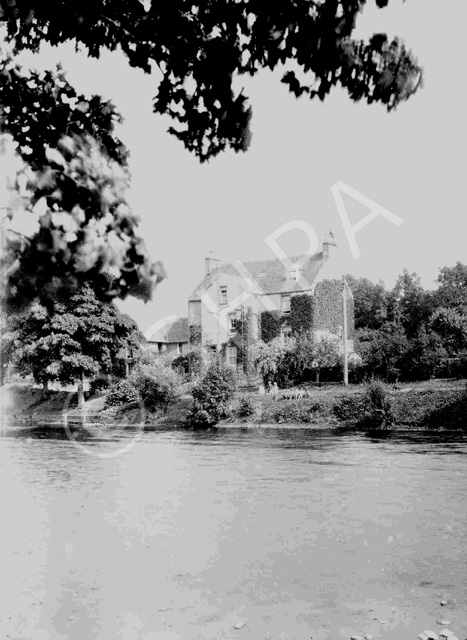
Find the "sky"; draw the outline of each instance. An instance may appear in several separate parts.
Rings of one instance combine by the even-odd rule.
[[[464,31],[467,17],[466,0],[393,0],[381,11],[371,0],[360,17],[354,37],[369,38],[374,32],[402,37],[424,69],[423,88],[390,114],[380,105],[352,102],[344,91],[336,87],[324,103],[304,97],[297,100],[280,81],[281,74],[265,71],[252,78],[238,78],[253,109],[251,146],[245,154],[228,151],[203,165],[166,131],[171,120],[152,113],[152,103],[160,77],[130,68],[120,52],[104,53],[94,61],[69,46],[46,47],[36,56],[23,53],[23,62],[40,69],[61,61],[71,83],[82,93],[99,93],[113,102],[125,119],[117,133],[129,149],[132,184],[129,200],[140,221],[140,230],[153,260],[162,260],[169,277],[154,290],[153,301],[147,304],[129,297],[118,306],[136,320],[143,331],[167,315],[187,316],[187,299],[204,275],[204,259],[210,252],[226,263],[276,257],[265,239],[282,226],[297,220],[311,224],[321,243],[326,232],[331,229],[338,245],[330,254],[337,273],[364,276],[392,287],[404,268],[419,275],[425,288],[433,288],[440,268],[467,261],[467,228],[464,199],[467,139]],[[331,188],[340,181],[361,195],[357,200],[345,195],[343,201],[352,226],[369,213],[364,197],[403,221],[397,225],[380,215],[354,235],[360,255],[353,255]],[[277,239],[286,254],[293,256],[308,251],[309,237],[295,228]]]

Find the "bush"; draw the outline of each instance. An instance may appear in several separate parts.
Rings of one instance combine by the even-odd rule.
[[[89,397],[100,394],[108,389],[112,386],[112,382],[106,377],[100,377],[93,380],[89,383]]]
[[[123,380],[110,387],[107,393],[105,403],[105,408],[119,406],[130,403],[139,401],[139,396],[137,391],[133,385],[127,380]]]
[[[170,363],[162,359],[149,364],[139,365],[131,375],[130,380],[142,399],[146,408],[151,411],[161,409],[166,412],[170,404],[174,401],[177,396],[181,386],[181,380],[179,374],[171,367]]]
[[[240,402],[239,411],[239,416],[247,418],[255,414],[255,406],[254,402],[252,398],[248,396],[241,398]]]
[[[172,365],[175,370],[191,378],[195,376],[199,376],[205,373],[206,368],[204,355],[202,349],[197,347],[191,349],[186,353],[177,357],[172,361]]]
[[[345,421],[362,422],[365,418],[365,399],[359,394],[354,396],[344,396],[334,405],[333,410],[334,415],[340,420]]]
[[[366,410],[365,420],[370,426],[384,427],[394,423],[394,415],[392,399],[387,390],[383,382],[377,379],[373,379],[367,384],[364,396],[364,402]]]
[[[229,403],[233,396],[235,388],[235,379],[232,370],[214,364],[208,370],[206,374],[198,384],[194,388],[192,393],[194,400],[193,410],[188,414],[188,422],[193,426],[213,426],[229,415]]]
[[[311,421],[314,409],[309,402],[298,400],[287,400],[276,404],[273,411],[274,421],[279,424],[288,423],[286,424],[307,423]]]

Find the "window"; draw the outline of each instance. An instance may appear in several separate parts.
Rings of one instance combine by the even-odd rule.
[[[290,313],[290,295],[285,295],[287,296],[282,296],[281,301],[282,312],[285,313]]]
[[[177,353],[180,354],[178,355],[183,354],[183,343],[181,343],[179,342],[177,346]]]
[[[237,362],[237,348],[234,346],[230,346],[228,347],[227,348],[227,364],[231,366],[235,366],[236,368]]]
[[[221,286],[219,289],[219,304],[227,304],[227,286]]]
[[[236,316],[237,315],[233,314],[229,316],[229,332],[232,333],[236,333],[238,330],[238,325],[239,321]]]
[[[211,362],[215,361],[215,360],[217,356],[217,346],[215,345],[207,345],[207,354]]]
[[[292,332],[291,327],[285,326],[283,326],[281,331],[282,339],[283,344],[287,344],[291,340],[292,336]]]

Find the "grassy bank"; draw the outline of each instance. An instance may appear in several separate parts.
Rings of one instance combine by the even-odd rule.
[[[232,416],[222,424],[240,423],[249,424],[299,424],[306,426],[366,427],[371,425],[374,414],[368,401],[366,386],[357,385],[346,388],[339,386],[328,386],[307,388],[305,397],[289,398],[290,393],[280,393],[276,398],[269,396],[237,395],[232,405]],[[385,385],[385,391],[391,410],[391,420],[387,426],[415,428],[432,428],[467,429],[467,382],[460,380],[434,380],[425,382],[402,385]]]
[[[336,385],[311,387],[279,393],[277,397],[236,393],[231,405],[231,416],[218,425],[225,427],[236,425],[252,426],[259,425],[297,425],[313,427],[344,427],[363,428],[369,425],[371,414],[365,386],[357,385],[346,388]],[[384,387],[391,409],[391,420],[389,426],[419,429],[424,428],[439,429],[443,428],[467,430],[467,380],[434,380],[426,382]],[[52,391],[45,398],[41,390],[27,385],[16,385],[2,391],[2,413],[5,421],[26,420],[61,421],[65,405],[70,418],[80,416],[76,404],[76,395],[72,396],[66,392]],[[122,409],[105,409],[105,396],[98,396],[86,401],[86,411],[89,418],[97,422],[108,423],[114,421],[140,422],[143,415],[146,425],[181,427],[185,426],[185,418],[191,406],[191,397],[183,396],[164,414],[141,411],[141,407],[130,405]]]

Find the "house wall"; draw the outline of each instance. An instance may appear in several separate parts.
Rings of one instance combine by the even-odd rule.
[[[221,274],[217,282],[213,283],[207,290],[203,300],[189,303],[189,312],[190,322],[201,324],[203,345],[221,345],[229,341],[231,334],[229,330],[229,315],[236,312],[240,313],[243,305],[244,313],[248,307],[252,308],[254,314],[257,315],[259,310],[262,306],[258,296],[249,289],[249,284],[240,276]],[[221,303],[220,294],[222,287],[227,287],[227,304]]]

